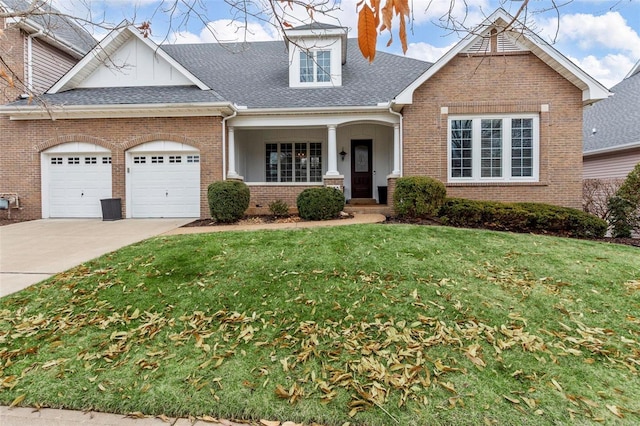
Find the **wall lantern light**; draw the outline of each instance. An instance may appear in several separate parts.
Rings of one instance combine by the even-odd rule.
[[[344,149],[343,147],[342,150],[339,154],[341,156],[341,160],[344,161],[347,154]]]

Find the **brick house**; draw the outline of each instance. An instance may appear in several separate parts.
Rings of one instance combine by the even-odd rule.
[[[124,217],[209,217],[205,190],[212,181],[241,178],[251,188],[251,211],[260,211],[277,198],[294,207],[296,197],[305,187],[339,185],[349,202],[384,202],[384,188],[390,201],[398,176],[427,175],[445,182],[449,196],[506,201],[535,201],[574,207],[581,206],[583,107],[608,96],[609,91],[529,30],[504,29],[513,19],[501,8],[434,64],[380,52],[371,65],[361,57],[356,41],[347,38],[347,29],[318,23],[288,30],[288,42],[261,42],[232,45],[211,44],[158,46],[131,27],[112,33],[48,90],[43,99],[48,107],[19,101],[0,108],[0,144],[2,150],[0,190],[20,193],[23,218],[56,217],[101,217],[99,198],[121,198]]]

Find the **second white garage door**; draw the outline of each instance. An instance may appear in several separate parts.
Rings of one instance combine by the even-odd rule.
[[[200,217],[200,152],[186,145],[173,142],[151,142],[132,149],[127,154],[127,188],[128,206],[127,217],[137,218]]]

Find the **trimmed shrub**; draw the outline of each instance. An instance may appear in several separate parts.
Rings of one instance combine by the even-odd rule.
[[[227,223],[235,222],[242,218],[249,205],[250,197],[250,189],[244,182],[232,180],[218,181],[209,185],[208,190],[208,200],[211,217],[218,222]]]
[[[435,217],[446,198],[446,189],[443,183],[433,178],[422,176],[414,176],[410,177],[404,177],[397,179],[394,194],[394,210],[400,217],[419,218],[424,218]]]
[[[615,237],[630,237],[633,231],[640,227],[640,216],[639,212],[640,206],[640,162],[634,168],[627,176],[625,180],[616,193],[609,201],[610,217],[610,223],[612,227],[612,235]]]
[[[340,212],[344,209],[345,201],[343,193],[337,189],[329,187],[318,187],[316,188],[309,188],[300,193],[297,199],[297,206],[300,218],[307,220],[325,220],[339,217]]]
[[[268,205],[270,211],[273,216],[280,217],[284,217],[289,215],[289,207],[287,203],[282,200],[279,199],[272,202]]]
[[[481,228],[517,232],[549,233],[582,238],[603,237],[607,229],[606,221],[580,210],[539,203],[506,203],[457,199],[447,199],[440,210],[440,216],[444,224],[461,227]]]

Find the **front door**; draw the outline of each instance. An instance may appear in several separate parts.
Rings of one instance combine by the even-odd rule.
[[[351,143],[351,194],[352,198],[372,198],[372,140],[352,140]]]

